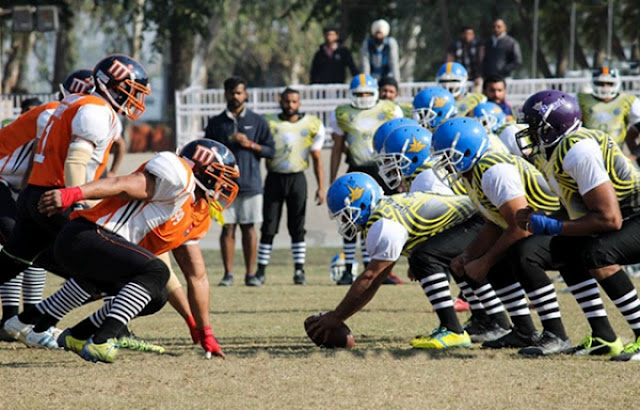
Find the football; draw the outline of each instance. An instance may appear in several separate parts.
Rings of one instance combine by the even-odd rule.
[[[355,339],[348,326],[343,323],[331,332],[327,343],[323,344],[318,340],[314,340],[309,334],[308,330],[310,325],[315,319],[324,313],[314,315],[310,316],[305,320],[305,330],[310,339],[319,347],[330,348],[345,348],[349,349],[353,347],[355,343]]]

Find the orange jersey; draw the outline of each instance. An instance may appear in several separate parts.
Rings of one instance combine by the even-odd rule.
[[[64,166],[70,146],[75,136],[94,145],[90,161],[87,165],[86,182],[94,180],[102,174],[106,166],[111,145],[116,137],[118,119],[110,104],[102,98],[96,95],[71,94],[60,102],[58,108],[54,111],[38,141],[34,156],[32,171],[29,180],[29,184],[48,187],[65,187],[65,181]]]
[[[24,175],[28,168],[30,158],[34,143],[38,135],[44,130],[49,118],[59,104],[57,101],[47,103],[31,109],[20,116],[15,120],[0,130],[0,179],[9,185],[12,189],[17,190],[20,188]]]
[[[71,219],[82,217],[158,255],[174,249],[189,241],[198,240],[205,236],[210,226],[209,206],[205,199],[194,200],[195,179],[189,165],[174,153],[161,152],[140,167],[137,171],[145,171],[155,176],[156,186],[152,199],[135,201],[114,197],[104,199],[93,208],[72,213]]]

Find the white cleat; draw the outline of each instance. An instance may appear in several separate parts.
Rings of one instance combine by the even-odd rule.
[[[62,332],[59,328],[51,327],[43,332],[36,332],[32,329],[26,336],[25,340],[25,344],[29,347],[35,348],[54,349],[61,349],[57,342],[58,338]]]
[[[9,335],[13,337],[17,340],[25,343],[26,337],[29,332],[33,329],[33,325],[29,324],[22,323],[19,319],[17,314],[9,319],[4,323],[4,329]]]

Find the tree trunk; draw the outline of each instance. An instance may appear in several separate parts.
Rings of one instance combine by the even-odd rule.
[[[133,27],[132,31],[132,35],[130,41],[130,49],[131,57],[140,62],[140,54],[142,42],[142,33],[144,25],[144,6],[145,0],[135,0],[135,3],[132,12]]]
[[[568,67],[568,59],[567,54],[565,51],[565,43],[560,43],[556,45],[556,77],[561,78],[566,75],[566,71]]]
[[[28,92],[28,89],[19,89],[19,84],[21,79],[24,81],[27,59],[33,47],[35,39],[35,33],[13,33],[11,43],[11,47],[7,55],[6,65],[4,75],[2,81],[2,89],[4,93]]]
[[[33,92],[30,89],[30,85],[28,81],[28,59],[35,45],[36,33],[32,32],[26,35],[26,40],[21,53],[20,54],[19,64],[18,81],[18,86],[19,88],[28,92]]]
[[[440,14],[442,34],[444,42],[444,46],[447,47],[452,41],[451,34],[449,29],[450,25],[448,14],[447,0],[438,0],[438,10]]]
[[[521,20],[521,24],[526,27],[533,27],[533,22],[531,16],[530,18],[528,7],[531,7],[531,2],[524,2],[521,0],[513,0],[518,7],[518,12]],[[547,58],[539,45],[537,52],[537,69],[542,72],[544,77],[548,78],[553,76],[549,67]],[[525,36],[526,40],[531,50],[533,47],[533,42],[531,36]],[[534,72],[530,74],[534,77]]]
[[[72,27],[61,24],[57,36],[55,49],[54,68],[52,83],[52,91],[55,92],[58,88],[58,84],[62,83],[67,76],[75,67],[75,63],[72,51],[74,43],[73,38],[73,31]]]

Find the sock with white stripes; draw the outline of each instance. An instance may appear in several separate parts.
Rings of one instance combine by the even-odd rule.
[[[348,241],[350,240],[343,239],[343,252],[345,256],[345,269],[347,273],[352,273],[352,267],[355,262],[356,244],[355,240]]]
[[[500,326],[504,329],[509,329],[511,326],[503,305],[489,282],[480,284],[472,280],[465,275],[464,280],[467,282],[481,302],[484,307],[486,314]]]
[[[361,248],[362,258],[364,267],[365,269],[371,260],[371,258],[366,248],[366,242],[364,236],[365,235],[361,235]]]
[[[264,272],[270,260],[272,249],[272,243],[265,242],[263,237],[261,239],[258,246],[258,270]]]
[[[294,266],[296,270],[302,269],[305,263],[306,257],[306,242],[302,241],[300,242],[296,242],[292,243],[292,253]]]
[[[139,314],[152,299],[151,293],[144,287],[138,283],[129,282],[122,288],[113,301],[111,308],[101,326],[95,334],[93,338],[94,343],[99,344],[104,343],[110,338],[116,337],[129,322],[131,320]]]
[[[601,338],[607,341],[614,341],[616,336],[609,322],[607,314],[602,301],[596,280],[592,278],[587,279],[585,278],[581,281],[572,283],[571,278],[567,277],[563,272],[563,277],[573,295],[586,317],[592,330],[592,336]]]
[[[100,327],[104,321],[111,307],[114,297],[112,296],[108,296],[103,299],[103,305],[98,310],[82,321],[70,329],[71,336],[80,340],[86,340],[92,337],[94,334]]]
[[[87,293],[73,278],[68,280],[64,283],[63,287],[35,306],[43,315],[34,326],[35,332],[42,332],[54,325],[72,310],[82,305],[90,299],[91,295]]]
[[[46,282],[46,270],[41,268],[33,267],[29,267],[23,272],[24,276],[22,291],[24,310],[28,309],[42,301],[43,292]]]
[[[502,303],[515,327],[521,332],[525,334],[533,334],[536,330],[526,298],[520,282],[516,282],[502,288],[496,288],[495,292]]]
[[[18,314],[20,303],[20,296],[23,280],[23,275],[22,273],[0,286],[0,298],[2,305],[2,319],[0,323],[3,323],[10,318]]]
[[[637,292],[629,278],[622,269],[614,274],[600,281],[599,282],[603,289],[624,317],[634,333],[636,338],[640,337],[640,301]]]
[[[564,340],[568,338],[566,331],[562,322],[557,296],[555,289],[552,283],[548,282],[548,283],[536,289],[526,292],[541,321],[543,328]]]
[[[452,275],[457,284],[469,305],[472,315],[485,315],[484,307],[469,285],[464,279],[456,277],[455,275]]]
[[[446,273],[435,273],[421,279],[420,282],[424,292],[431,303],[440,321],[440,326],[458,334],[464,333],[462,327],[456,316],[453,306],[453,302],[450,291],[448,279]]]

